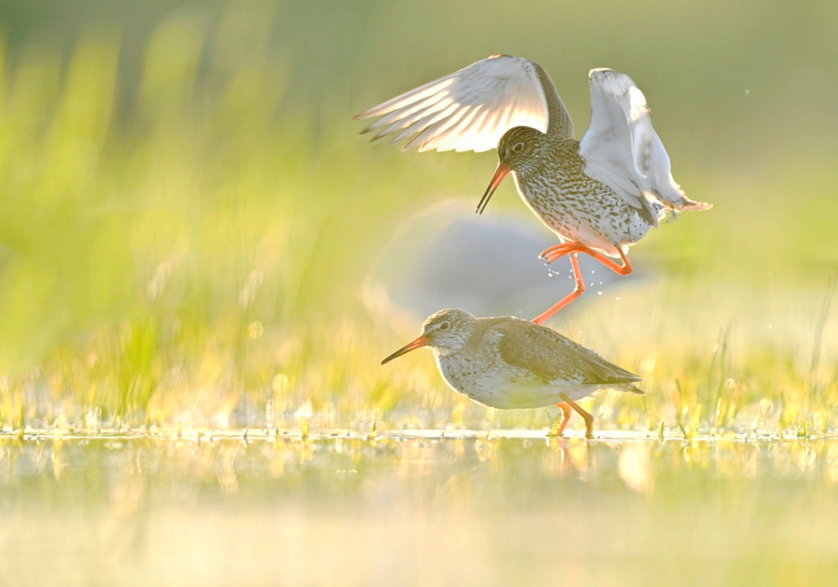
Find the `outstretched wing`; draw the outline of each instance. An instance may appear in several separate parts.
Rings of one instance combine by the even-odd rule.
[[[526,369],[546,383],[559,379],[574,381],[585,384],[614,385],[627,385],[640,380],[638,376],[606,360],[593,351],[546,327],[523,321],[513,323],[506,323],[498,326],[504,335],[499,344],[501,355],[507,363]]]
[[[710,208],[711,204],[693,201],[686,196],[671,174],[670,160],[662,142],[653,128],[649,109],[644,95],[630,77],[606,68],[591,70],[589,74],[592,104],[592,113],[590,126],[580,143],[580,153],[586,161],[586,173],[609,186],[620,196],[633,206],[640,208],[646,195],[651,196],[670,208],[681,210],[702,210]]]
[[[536,64],[524,58],[504,55],[497,55],[476,62],[460,70],[395,97],[356,116],[355,118],[381,117],[362,132],[378,131],[373,140],[392,135],[391,143],[407,139],[404,149],[418,147],[419,151],[431,150],[484,151],[495,148],[506,130],[518,126],[528,126],[547,132],[549,106],[540,74],[546,78],[550,89],[555,95],[555,89],[549,79]]]

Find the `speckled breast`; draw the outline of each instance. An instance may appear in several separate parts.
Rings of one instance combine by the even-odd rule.
[[[532,211],[551,229],[567,240],[578,241],[611,254],[618,254],[614,246],[631,244],[641,239],[651,227],[641,216],[638,210],[630,206],[607,186],[580,171],[574,172],[555,167],[541,169],[539,173],[529,175],[515,174],[515,180],[520,194]]]

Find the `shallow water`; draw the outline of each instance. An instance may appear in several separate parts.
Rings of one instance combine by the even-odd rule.
[[[579,439],[546,439],[540,431],[487,432],[420,430],[387,433],[371,438],[341,431],[309,436],[237,432],[147,436],[124,435],[74,436],[32,435],[0,438],[0,571],[22,584],[103,585],[232,585],[532,584],[536,583],[593,584],[830,584],[838,578],[838,439],[798,440],[719,438],[658,440],[639,434],[614,435],[588,443]]]

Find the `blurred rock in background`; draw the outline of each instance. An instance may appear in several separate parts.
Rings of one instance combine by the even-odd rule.
[[[391,240],[381,252],[365,283],[364,302],[370,312],[381,320],[405,319],[413,323],[440,309],[451,307],[462,308],[479,316],[506,315],[532,318],[572,291],[574,285],[569,260],[564,257],[548,268],[538,257],[540,252],[558,241],[554,235],[533,218],[505,211],[501,214],[479,216],[475,214],[473,197],[440,201],[407,218],[396,227]],[[565,315],[584,310],[599,297],[596,292],[612,292],[649,273],[648,267],[638,269],[629,276],[620,277],[586,255],[580,255],[579,259],[586,283],[586,294],[561,312]]]

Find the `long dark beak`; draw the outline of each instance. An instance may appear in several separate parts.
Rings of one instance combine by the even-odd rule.
[[[425,335],[421,335],[409,343],[399,349],[384,359],[381,363],[382,365],[410,351],[429,345],[431,341],[429,337]]]
[[[491,197],[511,169],[506,163],[500,161],[493,176],[476,209],[477,215],[482,214]]]

